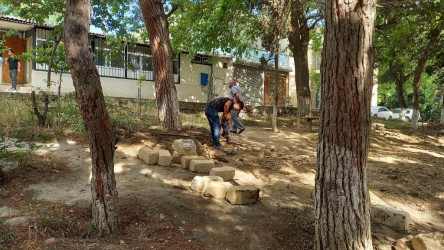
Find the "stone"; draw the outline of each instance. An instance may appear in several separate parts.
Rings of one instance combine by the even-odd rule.
[[[173,155],[172,161],[175,163],[179,163],[180,164],[181,162],[181,158],[185,155],[183,154],[182,154],[176,151],[175,152],[174,150]]]
[[[59,239],[54,238],[50,238],[46,240],[45,240],[44,244],[46,245],[50,245],[56,243],[57,243],[61,240]]]
[[[256,202],[259,198],[259,194],[260,190],[258,188],[251,186],[234,186],[230,188],[229,189],[226,195],[226,198],[230,203],[234,205],[238,205],[251,204]]]
[[[225,199],[227,193],[230,188],[234,185],[228,182],[214,182],[214,181],[209,183],[207,188],[204,193],[204,196],[213,197],[211,198],[220,199]]]
[[[11,226],[26,226],[30,224],[28,217],[17,217],[13,218],[6,220],[6,225]]]
[[[414,250],[425,250],[444,249],[444,232],[433,232],[435,233],[423,234],[419,234],[415,236],[411,239],[411,243],[413,247]]]
[[[398,240],[395,245],[395,249],[398,250],[410,250],[410,249],[402,240]]]
[[[169,166],[171,164],[172,158],[172,157],[169,151],[167,150],[158,150],[158,165],[163,166]]]
[[[196,146],[193,140],[189,139],[178,139],[173,142],[173,149],[179,153],[185,155],[197,155],[196,150]],[[183,140],[186,140],[185,143],[182,143],[183,147],[180,146],[180,145]]]
[[[191,186],[190,188],[195,192],[201,193],[205,193],[206,190],[210,182],[223,182],[223,180],[221,177],[217,176],[195,176],[192,181]]]
[[[235,170],[233,167],[227,166],[222,167],[212,168],[210,172],[210,176],[218,176],[222,177],[224,181],[226,181],[233,180],[233,179],[235,175]]]
[[[373,205],[371,208],[371,221],[382,224],[396,230],[397,231],[405,233],[408,232],[408,226],[410,222],[410,216],[407,212],[382,205]]]
[[[158,158],[159,156],[158,151],[145,146],[144,146],[140,148],[138,154],[139,159],[143,160],[146,164],[153,165],[158,163]]]
[[[187,169],[189,169],[189,164],[191,160],[196,159],[200,159],[202,160],[207,159],[205,157],[201,156],[192,156],[186,155],[181,158],[181,164],[182,168]]]
[[[289,191],[297,194],[309,199],[314,199],[314,193],[315,191],[313,186],[297,182],[292,182],[288,184],[288,187]]]
[[[210,160],[194,159],[190,161],[189,166],[189,170],[193,172],[204,173],[210,173],[211,169],[215,167],[215,165],[214,161]]]
[[[411,243],[412,245],[414,250],[426,250],[428,249],[424,241],[421,237],[417,236],[416,236],[412,238]],[[432,249],[431,247],[430,249]],[[434,247],[433,249],[435,249]]]
[[[19,215],[20,213],[20,211],[13,208],[6,206],[2,206],[4,207],[0,207],[0,218],[12,216]]]
[[[385,125],[380,123],[376,123],[375,128],[377,130],[384,130]]]

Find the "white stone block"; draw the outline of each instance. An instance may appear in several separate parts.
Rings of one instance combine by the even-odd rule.
[[[313,186],[297,182],[290,182],[288,186],[290,192],[297,193],[295,194],[300,195],[306,198],[313,199],[314,199],[314,193],[315,191]]]
[[[224,181],[228,181],[233,179],[235,175],[235,170],[233,167],[226,166],[222,167],[212,168],[210,172],[210,176],[218,176],[222,177]]]
[[[145,146],[144,146],[140,148],[138,153],[138,157],[146,163],[150,165],[157,164],[158,162],[158,155],[159,157],[158,151]]]
[[[189,166],[190,171],[194,172],[203,173],[208,173],[212,170],[211,169],[215,167],[215,163],[211,160],[194,159],[190,161]]]
[[[169,166],[171,162],[172,158],[172,157],[168,150],[158,150],[159,157],[158,160],[158,165],[163,166]]]
[[[236,205],[251,204],[256,202],[259,198],[259,194],[260,190],[258,188],[251,186],[232,186],[228,191],[226,195],[226,198],[231,204]]]
[[[186,155],[181,158],[181,164],[182,168],[187,169],[189,169],[189,165],[190,161],[194,159],[198,159],[202,160],[206,159],[205,157],[201,156],[192,156]]]
[[[173,142],[173,149],[179,153],[183,154],[184,155],[197,155],[196,151],[196,147],[195,143],[192,147],[181,147],[180,144],[184,139],[178,139]],[[191,146],[191,144],[188,144],[184,146]]]
[[[223,199],[225,198],[228,191],[233,186],[231,183],[227,182],[210,182],[205,192],[204,191],[204,196],[208,196],[217,199]]]
[[[379,223],[404,233],[408,232],[408,228],[410,221],[410,216],[407,212],[382,205],[375,205],[371,207],[371,221]]]
[[[191,186],[191,188],[194,192],[203,193],[205,192],[210,182],[223,182],[223,180],[221,177],[215,176],[195,176],[192,181]]]
[[[185,155],[183,154],[182,154],[176,151],[175,152],[174,150],[173,155],[172,161],[175,163],[179,163],[180,164],[181,162],[181,158]]]

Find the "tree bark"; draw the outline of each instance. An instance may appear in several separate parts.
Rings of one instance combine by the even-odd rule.
[[[279,55],[277,52],[275,55],[275,80],[274,84],[273,101],[273,105],[272,124],[272,128],[273,132],[277,132],[279,131],[277,125],[278,115],[278,111],[279,91],[279,72],[278,68],[279,62]],[[276,46],[279,48],[279,39]]]
[[[404,120],[406,119],[407,111],[407,106],[404,95],[404,85],[407,80],[406,76],[404,75],[404,71],[400,65],[395,66],[392,64],[390,64],[390,67],[394,69],[389,71],[393,72],[397,72],[394,74],[395,80],[395,87],[398,100],[400,105],[401,111],[399,119]]]
[[[315,243],[316,249],[372,249],[372,244],[370,222],[370,204],[367,183],[366,167],[369,148],[371,95],[373,83],[373,39],[376,1],[344,0],[337,1],[326,1],[325,29],[322,66],[322,94],[323,100],[321,104],[319,138],[318,136],[315,206]]]
[[[291,30],[288,37],[289,37],[290,48],[293,54],[295,66],[295,75],[297,99],[297,117],[309,116],[311,112],[311,93],[309,79],[308,50],[308,44],[310,40],[309,34],[310,30],[308,26],[307,20],[304,14],[304,6],[300,0],[292,0],[291,19]]]
[[[169,26],[167,16],[164,12],[163,6],[161,0],[140,0],[140,5],[145,22],[145,24],[149,34],[150,45],[153,53],[153,63],[155,75],[156,101],[157,101],[158,113],[159,119],[164,128],[170,130],[180,130],[182,126],[179,110],[179,105],[176,88],[174,83],[173,66],[173,62],[174,56],[169,36]]]
[[[441,114],[441,118],[440,123],[443,124],[444,124],[444,92],[442,92],[441,97],[442,105]]]
[[[419,61],[417,68],[414,73],[413,87],[414,91],[414,96],[413,111],[411,125],[413,129],[418,129],[419,111],[419,89],[421,76],[427,61],[432,50],[435,46],[437,42],[441,32],[443,28],[443,22],[441,22],[436,29],[432,31],[432,35],[430,40],[427,45],[424,52]]]
[[[275,65],[275,79],[273,97],[273,105],[272,124],[272,128],[273,132],[278,132],[277,122],[278,118],[278,112],[279,90],[279,59],[280,43],[279,45],[280,39],[280,34],[282,9],[279,5],[275,10],[277,11],[276,22],[276,31],[277,31],[276,35],[274,39],[274,45],[275,55],[274,59]]]
[[[88,43],[88,35],[91,18],[91,4],[89,0],[67,0],[64,33],[64,40],[67,59],[76,93],[77,102],[85,124],[88,134],[90,151],[92,166],[92,178],[91,182],[93,226],[99,235],[106,235],[118,231],[119,226],[118,205],[118,195],[114,173],[114,165],[113,161],[115,146],[115,130],[106,108],[99,75],[89,50]]]
[[[45,92],[44,101],[44,105],[42,113],[40,113],[38,109],[37,102],[34,89],[31,93],[31,100],[34,112],[37,117],[39,121],[39,125],[40,127],[44,127],[46,123],[47,114],[49,102],[49,98],[51,83],[51,77],[52,67],[54,60],[55,55],[57,48],[61,41],[63,34],[60,34],[56,40],[54,41],[53,46],[51,53],[50,60],[48,65],[47,80],[47,87]]]

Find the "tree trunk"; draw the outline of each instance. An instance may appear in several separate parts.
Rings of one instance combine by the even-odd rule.
[[[277,52],[275,55],[275,78],[273,96],[273,105],[272,124],[272,128],[273,132],[278,132],[277,121],[278,117],[278,113],[279,89],[279,72],[278,68],[279,62],[279,58],[278,60],[279,55]],[[278,45],[277,45],[278,47],[280,46]]]
[[[274,39],[275,45],[274,44],[275,55],[274,59],[275,63],[275,79],[273,97],[273,107],[272,124],[272,128],[273,132],[278,132],[277,122],[278,118],[278,112],[279,90],[279,59],[280,43],[279,45],[280,39],[280,22],[281,16],[280,16],[282,13],[280,8],[279,10],[276,19],[276,26],[277,33]]]
[[[169,26],[167,16],[164,12],[162,2],[158,0],[140,0],[140,5],[149,35],[150,44],[153,55],[153,63],[155,74],[156,99],[157,103],[159,120],[165,129],[172,130],[180,130],[182,126],[179,110],[179,105],[176,88],[174,83],[173,66],[173,62],[174,56],[169,36]]]
[[[92,213],[94,229],[101,235],[106,235],[118,231],[119,226],[118,205],[118,195],[114,173],[114,165],[113,161],[115,146],[115,131],[106,108],[99,75],[91,56],[88,45],[88,35],[90,23],[91,9],[91,4],[89,0],[67,0],[64,33],[64,40],[67,59],[76,93],[77,101],[80,110],[88,133],[92,168],[91,193],[92,191]]]
[[[436,44],[440,35],[442,29],[443,23],[440,23],[436,29],[432,31],[432,36],[423,54],[418,63],[417,69],[415,70],[414,75],[413,85],[414,91],[414,96],[413,111],[411,125],[413,129],[417,129],[418,127],[419,111],[419,89],[421,76],[427,61],[430,54],[430,53]]]
[[[39,125],[40,127],[44,127],[46,123],[47,114],[49,102],[49,98],[51,83],[51,79],[52,65],[54,61],[55,54],[58,46],[61,41],[63,34],[60,34],[56,40],[54,41],[53,46],[51,53],[50,60],[48,65],[47,80],[47,87],[45,92],[43,112],[41,113],[39,112],[36,98],[34,89],[31,93],[31,99],[34,112],[37,117],[39,121]]]
[[[323,50],[322,71],[322,94],[323,100],[321,104],[319,137],[318,137],[315,206],[315,243],[316,249],[372,249],[372,244],[370,222],[370,204],[367,184],[366,167],[369,148],[371,95],[373,83],[373,39],[376,1],[342,0],[336,1],[326,1],[325,37]]]
[[[440,123],[443,124],[444,124],[444,91],[441,95],[442,106],[441,113],[441,118]]]
[[[291,20],[291,31],[289,35],[290,48],[293,54],[295,66],[295,75],[297,99],[297,117],[309,116],[311,113],[311,93],[309,80],[308,49],[308,44],[310,39],[309,34],[310,29],[309,28],[304,14],[303,5],[300,1],[292,1]]]
[[[397,97],[400,105],[401,111],[399,119],[404,120],[406,119],[407,111],[407,107],[408,109],[404,96],[404,90],[403,86],[407,79],[406,78],[404,75],[403,69],[402,71],[400,68],[395,76],[395,85]]]

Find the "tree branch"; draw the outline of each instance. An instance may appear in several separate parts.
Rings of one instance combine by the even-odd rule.
[[[166,14],[167,19],[168,18],[180,7],[183,12],[183,9],[182,5],[177,4],[173,4],[173,8]]]

